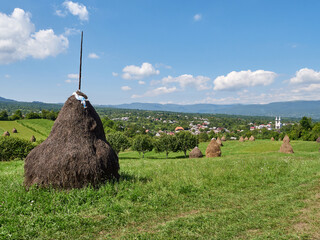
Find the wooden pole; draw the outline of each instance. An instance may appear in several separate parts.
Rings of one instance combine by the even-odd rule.
[[[82,52],[83,38],[83,30],[81,33],[81,41],[80,56],[80,62],[79,77],[79,91],[81,91],[81,79],[82,65]]]

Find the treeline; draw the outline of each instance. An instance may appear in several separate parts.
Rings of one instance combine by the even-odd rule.
[[[59,112],[51,110],[52,111],[44,110],[43,110],[39,113],[34,112],[30,112],[24,115],[23,115],[21,110],[16,110],[13,115],[9,116],[8,112],[5,110],[4,110],[0,112],[0,121],[11,121],[23,119],[44,119],[55,120],[57,117]]]

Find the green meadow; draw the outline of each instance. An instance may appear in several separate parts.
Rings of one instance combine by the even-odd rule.
[[[169,159],[165,159],[165,155],[152,152],[146,154],[142,160],[136,152],[125,152],[120,154],[121,178],[119,182],[103,184],[99,189],[88,188],[68,190],[33,188],[26,192],[23,186],[23,161],[0,162],[0,239],[319,239],[320,215],[320,166],[319,145],[314,142],[291,141],[295,154],[283,154],[278,152],[281,143],[263,140],[252,142],[225,142],[222,151],[223,156],[219,158],[185,159],[182,153],[169,153]],[[208,143],[202,143],[199,148],[204,152]]]

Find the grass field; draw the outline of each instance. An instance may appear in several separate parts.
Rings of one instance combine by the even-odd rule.
[[[23,161],[0,162],[0,239],[172,239],[320,239],[320,165],[319,146],[314,142],[292,142],[295,153],[291,155],[278,153],[281,142],[261,141],[251,142],[226,142],[222,148],[223,158],[183,159],[183,153],[170,153],[167,161],[164,154],[147,153],[144,159],[139,159],[139,155],[134,152],[120,153],[121,179],[119,183],[106,183],[98,189],[86,188],[67,191],[51,189],[32,189],[26,193],[23,187]],[[199,148],[204,152],[208,143],[202,143]]]
[[[43,119],[24,119],[26,120],[10,121],[0,121],[0,134],[2,135],[4,131],[9,131],[10,135],[12,136],[29,140],[32,136],[33,135],[35,136],[37,140],[45,140],[48,136],[50,132],[54,122],[49,120]],[[12,132],[13,127],[17,129],[18,133],[12,133]]]

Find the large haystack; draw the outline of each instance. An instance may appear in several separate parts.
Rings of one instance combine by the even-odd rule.
[[[221,155],[221,150],[219,145],[216,140],[212,139],[207,147],[206,152],[206,157],[220,157]]]
[[[27,189],[34,184],[45,187],[49,186],[68,189],[73,188],[80,188],[89,185],[96,186],[108,179],[114,178],[119,178],[118,172],[119,168],[118,157],[106,140],[105,134],[101,120],[89,101],[80,102],[73,95],[67,99],[61,110],[49,136],[46,140],[31,151],[24,162],[25,178],[24,183]],[[80,92],[76,92],[81,96],[87,99],[87,96]]]
[[[202,158],[203,156],[202,152],[201,151],[198,147],[195,147],[189,154],[189,158]]]
[[[293,149],[289,142],[283,142],[283,143],[280,148],[280,152],[285,153],[294,153]]]
[[[221,141],[226,141],[226,137],[224,136],[222,136]]]
[[[271,137],[271,141],[275,141],[274,137]]]
[[[36,138],[32,135],[31,139],[29,140],[32,142],[36,142]]]
[[[3,134],[3,136],[10,136],[10,133],[7,131],[6,130]]]
[[[246,138],[243,140],[248,141],[248,137],[244,137]]]
[[[283,137],[283,142],[286,143],[286,142],[289,143],[290,141],[290,137],[289,139],[288,135],[285,135],[284,139]]]
[[[255,139],[253,135],[251,135],[251,138],[250,136],[249,141],[255,141]]]
[[[219,136],[216,141],[219,145],[219,146],[223,146],[222,142]]]
[[[320,135],[316,140],[317,143],[320,143]]]
[[[239,142],[244,142],[244,139],[242,135],[239,140]]]
[[[14,128],[13,127],[12,133],[17,133],[18,131]]]

